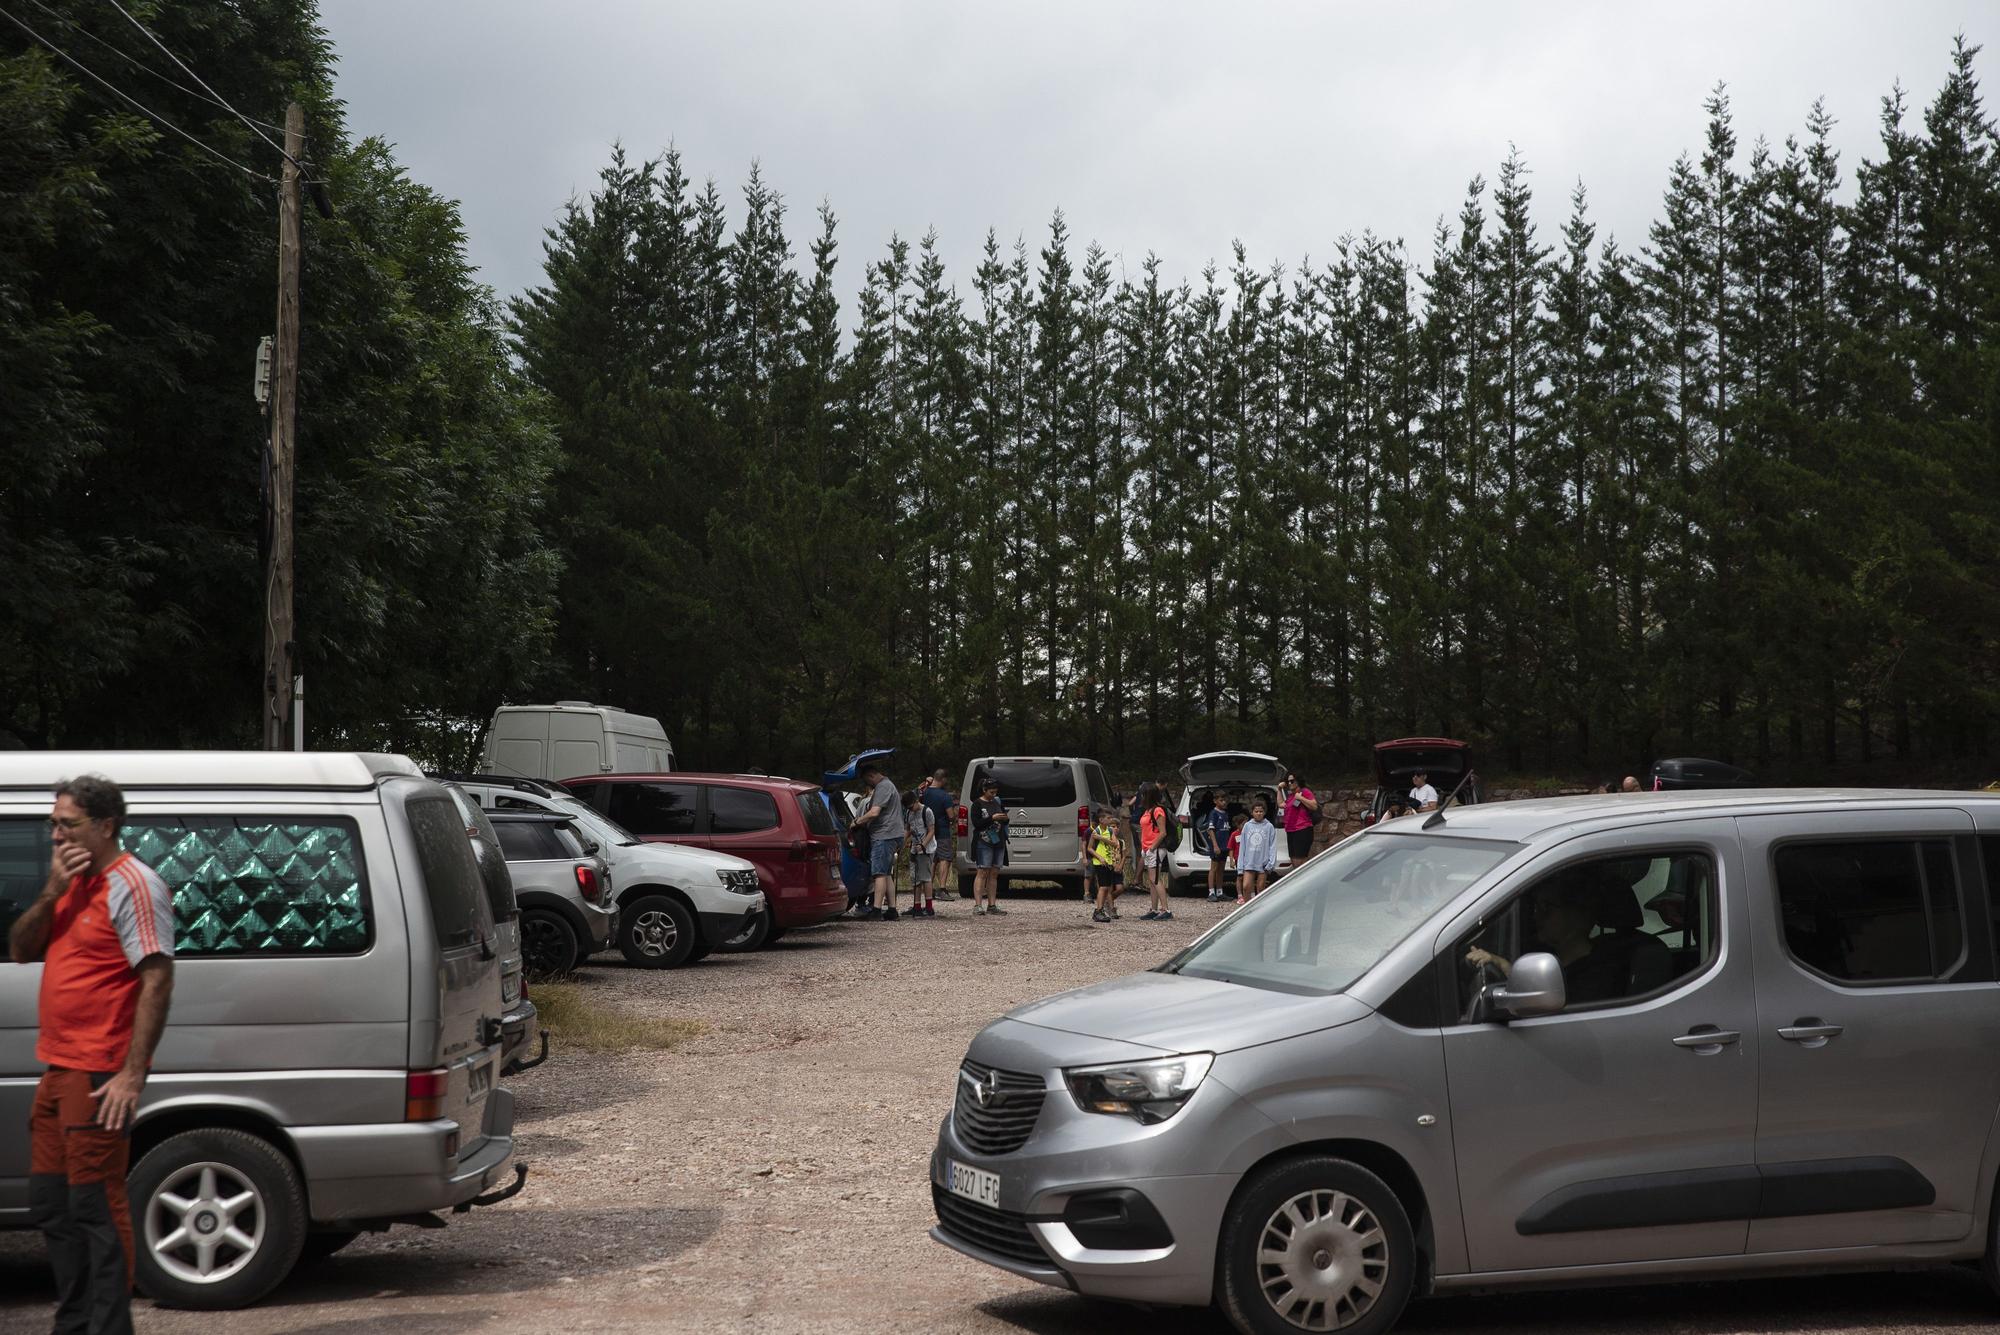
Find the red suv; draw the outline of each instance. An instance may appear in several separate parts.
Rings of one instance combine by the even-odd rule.
[[[791,929],[821,923],[844,911],[847,896],[839,875],[839,833],[815,786],[787,778],[755,775],[674,772],[653,774],[622,773],[565,779],[562,785],[644,840],[684,844],[739,856],[756,865],[769,913],[755,915],[742,933],[719,946],[724,951],[756,950]]]

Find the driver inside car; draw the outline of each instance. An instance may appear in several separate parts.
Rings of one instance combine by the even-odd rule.
[[[1531,939],[1523,943],[1521,954],[1545,952],[1555,955],[1562,968],[1567,1005],[1576,1005],[1615,1000],[1645,991],[1665,981],[1671,966],[1654,969],[1651,961],[1642,959],[1643,946],[1622,929],[1592,935],[1596,928],[1619,929],[1626,924],[1600,921],[1600,910],[1619,892],[1631,900],[1630,886],[1598,885],[1582,877],[1568,876],[1535,889],[1527,896],[1534,926]],[[1511,975],[1512,961],[1473,944],[1465,956],[1467,964],[1488,967],[1504,979]],[[1664,947],[1646,937],[1664,958]]]

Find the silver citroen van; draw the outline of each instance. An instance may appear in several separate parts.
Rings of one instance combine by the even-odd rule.
[[[1096,808],[1109,804],[1112,795],[1105,773],[1097,760],[1080,757],[977,757],[967,764],[955,817],[954,861],[960,895],[970,897],[975,870],[969,816],[981,779],[989,774],[999,781],[999,796],[1010,812],[1006,861],[999,878],[1060,881],[1081,889],[1089,880],[1085,845]]]
[[[1994,905],[2000,904],[2000,797],[1971,793],[1767,790],[1626,795],[1457,807],[1378,825],[1327,851],[1153,970],[1025,1004],[980,1032],[963,1062],[930,1167],[938,1242],[1016,1275],[1096,1296],[1150,1303],[1217,1305],[1242,1332],[1388,1331],[1413,1295],[1475,1289],[1960,1263],[1997,1275],[1994,1190],[2000,1171],[2000,996]]]
[[[505,1181],[513,1149],[513,1094],[498,1083],[505,1011],[495,930],[465,823],[446,791],[401,756],[332,753],[0,752],[0,933],[41,888],[48,866],[47,816],[56,779],[88,772],[112,777],[126,792],[123,846],[156,869],[174,891],[176,978],[169,1018],[132,1132],[130,1185],[139,1287],[178,1307],[233,1308],[261,1298],[303,1257],[326,1256],[363,1232],[500,1200],[519,1188],[525,1169]],[[0,964],[0,1127],[25,1128],[39,1069],[34,1057],[40,965]],[[26,1134],[0,1134],[0,1227],[28,1227]]]

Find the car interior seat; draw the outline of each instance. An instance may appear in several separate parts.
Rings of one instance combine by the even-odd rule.
[[[1596,918],[1601,937],[1598,948],[1617,952],[1625,973],[1626,985],[1623,995],[1634,996],[1653,991],[1674,977],[1674,960],[1669,948],[1656,937],[1643,930],[1644,915],[1634,887],[1634,877],[1613,864],[1607,866],[1599,883]]]

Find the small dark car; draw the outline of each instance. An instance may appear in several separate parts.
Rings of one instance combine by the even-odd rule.
[[[1650,767],[1644,786],[1657,791],[1691,789],[1725,789],[1760,787],[1754,775],[1739,767],[1716,760],[1683,757],[1658,760]]]

